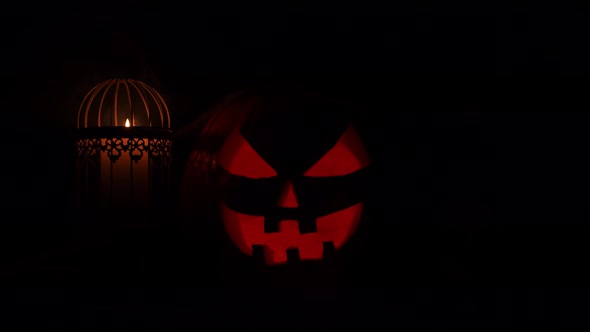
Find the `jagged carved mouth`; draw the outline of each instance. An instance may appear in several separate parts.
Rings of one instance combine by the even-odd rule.
[[[282,264],[294,259],[307,260],[318,260],[323,258],[327,253],[340,248],[354,232],[360,220],[362,209],[362,202],[321,217],[306,217],[306,211],[299,208],[279,208],[264,216],[252,215],[240,213],[230,208],[226,204],[221,203],[221,212],[224,224],[232,240],[241,251],[249,255],[263,255],[266,263],[270,265]]]

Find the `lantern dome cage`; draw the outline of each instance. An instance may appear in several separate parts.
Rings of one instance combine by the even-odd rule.
[[[93,87],[85,96],[78,112],[77,128],[110,127],[132,127],[170,128],[170,115],[166,103],[160,94],[152,87],[143,82],[132,79],[118,79],[105,80]]]
[[[101,82],[90,89],[83,99],[78,110],[76,135],[78,204],[82,207],[115,208],[145,208],[158,206],[166,201],[170,191],[171,145],[170,113],[165,100],[155,88],[141,81],[127,78],[115,78]]]

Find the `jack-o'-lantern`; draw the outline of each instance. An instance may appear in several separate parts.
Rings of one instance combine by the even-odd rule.
[[[350,121],[353,109],[341,102],[303,93],[277,93],[275,89],[238,94],[220,104],[201,119],[197,142],[189,158],[184,174],[182,200],[186,206],[206,206],[213,204],[229,238],[243,254],[263,257],[266,265],[278,265],[289,261],[320,260],[340,249],[356,231],[361,219],[369,172],[369,156],[357,131]]]

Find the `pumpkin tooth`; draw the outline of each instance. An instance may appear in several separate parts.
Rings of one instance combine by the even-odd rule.
[[[273,215],[269,215],[264,217],[264,233],[276,233],[280,232],[280,225],[281,221],[288,220],[295,220],[295,218],[283,218],[280,216]],[[296,219],[299,226],[299,234],[315,233],[318,231],[317,222],[316,218],[312,217],[304,216]]]

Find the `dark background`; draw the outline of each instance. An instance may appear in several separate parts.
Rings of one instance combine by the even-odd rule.
[[[35,326],[76,326],[77,330],[150,327],[163,331],[219,327],[288,329],[353,327],[373,330],[385,326],[402,330],[452,331],[462,327],[474,331],[520,331],[532,328],[570,330],[587,325],[587,190],[587,119],[590,64],[587,50],[587,9],[582,1],[562,1],[559,5],[518,0],[488,5],[415,1],[383,7],[344,3],[320,5],[314,2],[292,1],[256,6],[249,3],[185,4],[153,1],[44,3],[22,1],[5,5],[3,24],[3,184],[0,275],[2,279],[0,322],[14,329]],[[337,264],[268,270],[255,268],[229,249],[218,230],[177,222],[174,211],[151,219],[98,222],[90,216],[80,216],[72,209],[74,157],[70,139],[77,108],[85,92],[99,81],[124,71],[153,84],[169,103],[174,131],[178,133],[230,91],[262,83],[309,86],[356,102],[366,108],[357,124],[378,170],[361,232],[342,253]],[[179,185],[186,149],[175,153],[175,186]],[[177,136],[177,146],[190,146],[190,135]]]

